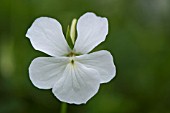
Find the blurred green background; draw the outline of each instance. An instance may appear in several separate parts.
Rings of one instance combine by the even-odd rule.
[[[117,76],[112,81],[107,84],[102,84],[98,93],[85,105],[68,105],[68,113],[170,113],[170,0],[0,0],[0,113],[59,113],[61,102],[53,96],[51,90],[40,90],[32,85],[31,81],[29,80],[28,69],[29,65],[33,59],[39,56],[48,56],[43,53],[34,50],[29,40],[25,36],[27,30],[35,19],[42,16],[47,16],[55,18],[62,24],[64,33],[66,31],[67,25],[69,25],[73,18],[78,18],[83,14],[88,11],[96,13],[97,15],[107,17],[109,21],[109,34],[105,42],[99,46],[94,50],[107,49],[112,53],[117,67]]]

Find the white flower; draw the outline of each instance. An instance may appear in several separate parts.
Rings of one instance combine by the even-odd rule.
[[[41,17],[35,20],[32,25],[28,30],[26,35],[30,40],[32,44],[35,49],[43,52],[53,57],[39,57],[34,59],[30,65],[29,70],[29,76],[33,84],[37,87],[41,89],[51,89],[54,94],[60,101],[69,103],[80,104],[85,103],[98,92],[100,84],[109,82],[114,77],[116,72],[115,67],[112,56],[108,51],[104,50],[96,52],[90,53],[89,52],[102,42],[104,41],[108,32],[108,22],[106,18],[99,17],[92,13],[87,13],[80,17],[77,23],[77,38],[74,45],[74,47],[72,50],[67,43],[63,34],[61,25],[57,20],[47,17]]]

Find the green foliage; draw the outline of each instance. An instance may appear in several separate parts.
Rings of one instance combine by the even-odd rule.
[[[170,14],[170,1],[166,0],[69,0],[1,0],[0,3],[0,113],[58,113],[60,110],[60,103],[53,95],[51,91],[41,90],[34,87],[29,79],[28,72],[28,68],[31,61],[38,56],[48,56],[43,53],[34,50],[30,43],[29,39],[25,37],[26,32],[36,17],[47,16],[55,18],[62,24],[64,33],[66,33],[67,28],[73,18],[78,18],[86,12],[91,11],[108,18],[109,22],[109,33],[105,42],[93,50],[94,51],[105,49],[109,50],[113,54],[117,68],[117,76],[112,81],[107,84],[102,84],[100,90],[97,95],[92,98],[86,105],[68,105],[68,113],[170,113],[170,70],[169,72],[170,64]]]

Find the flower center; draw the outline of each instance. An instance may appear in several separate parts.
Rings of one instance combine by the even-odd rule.
[[[74,57],[75,55],[75,53],[71,52],[67,55],[70,57]]]
[[[73,66],[74,64],[75,60],[74,62],[75,53],[71,52],[68,54],[69,59],[70,57],[70,62]]]
[[[73,66],[75,63],[75,56],[78,56],[82,54],[78,54],[72,51],[73,52],[71,52],[65,56],[69,57],[70,61],[70,62]]]
[[[71,62],[72,66],[74,64],[74,60],[72,58]]]
[[[74,66],[75,62],[74,57],[70,57],[70,64]]]

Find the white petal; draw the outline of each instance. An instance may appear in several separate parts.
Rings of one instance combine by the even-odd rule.
[[[108,82],[115,77],[116,71],[115,65],[114,64],[112,54],[111,56],[110,52],[103,50],[102,51],[94,52],[90,54],[87,54],[79,56],[76,57],[76,60],[86,66],[86,67],[94,69],[98,71],[100,75],[101,80],[99,81],[102,83],[106,83]]]
[[[74,65],[70,64],[68,64],[62,78],[57,82],[53,88],[53,92],[56,97],[61,101],[69,103],[80,104],[85,103],[92,97],[96,94],[99,88],[100,83],[100,79],[97,71],[93,69],[87,68],[81,64],[77,62],[76,61]]]
[[[61,25],[60,24],[57,20],[47,17],[40,17],[34,21],[32,25],[28,30],[26,36],[27,37],[29,38],[32,44],[35,49],[43,52],[52,56],[61,56],[67,54],[70,50],[70,49],[67,43],[63,34]]]
[[[60,79],[69,61],[70,60],[66,57],[57,58],[51,57],[39,57],[35,59],[34,59],[31,64],[29,68],[29,76],[33,84],[37,87],[41,89],[49,89],[53,87],[56,82]]]
[[[106,36],[108,33],[108,23],[107,18],[104,18],[96,16],[94,13],[87,13],[80,17],[79,21],[78,19],[77,28],[77,32],[78,36],[74,47],[74,50],[78,53],[82,54],[87,53],[89,52],[99,44],[105,40]]]

